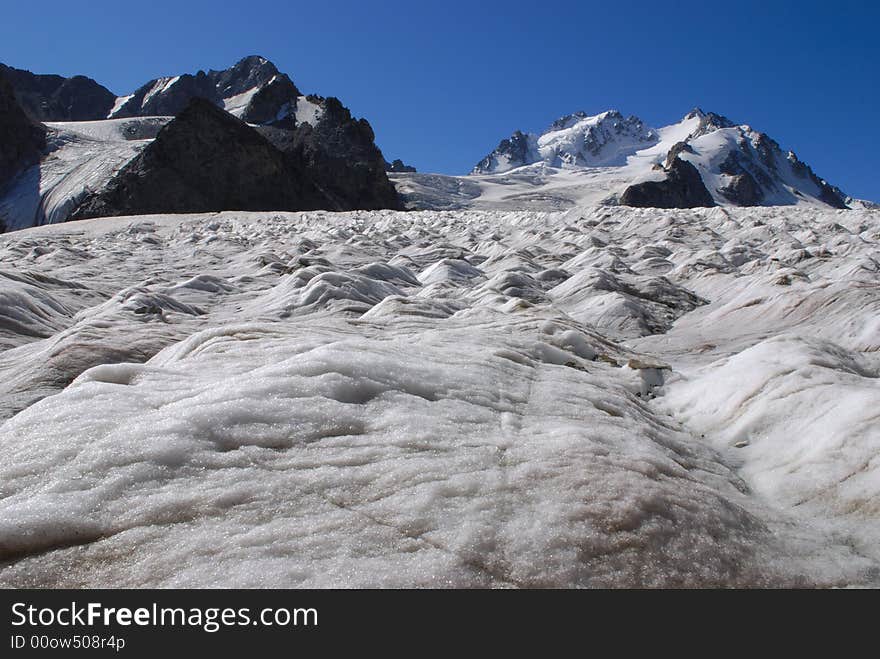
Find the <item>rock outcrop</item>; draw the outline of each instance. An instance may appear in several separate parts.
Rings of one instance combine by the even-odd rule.
[[[286,152],[294,158],[341,208],[354,209],[400,209],[401,205],[396,190],[387,177],[385,170],[385,159],[375,143],[373,130],[365,119],[354,119],[337,98],[308,97],[314,102],[319,102],[324,110],[314,126],[306,122],[297,126],[290,145]]]
[[[670,165],[664,168],[667,177],[661,181],[647,181],[629,186],[620,197],[620,204],[626,206],[664,208],[681,208],[710,207],[715,205],[711,195],[705,186],[698,170],[694,165],[676,156]]]
[[[318,187],[310,174],[251,127],[204,99],[194,97],[183,112],[161,130],[155,140],[115,176],[103,190],[87,199],[72,215],[72,219],[131,214],[197,212],[228,210],[283,210],[338,209],[336,202]]]

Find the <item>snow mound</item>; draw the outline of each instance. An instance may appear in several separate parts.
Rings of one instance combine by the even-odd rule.
[[[880,539],[878,517],[880,497],[880,378],[878,370],[858,355],[827,341],[784,335],[765,340],[735,355],[707,366],[704,373],[671,386],[665,401],[685,423],[705,434],[718,447],[736,447],[744,475],[759,491],[776,500],[805,509],[818,509],[826,518],[847,518],[871,530],[874,539]]]

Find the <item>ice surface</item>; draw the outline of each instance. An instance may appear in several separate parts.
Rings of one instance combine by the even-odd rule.
[[[787,208],[668,210],[592,207],[560,212],[514,211],[234,213],[106,219],[46,226],[5,235],[0,240],[0,461],[0,584],[7,586],[482,586],[880,586],[878,437],[880,318],[879,212]]]
[[[89,193],[101,190],[122,167],[139,153],[171,118],[167,117],[139,117],[98,121],[48,123],[50,153],[40,163],[24,171],[13,181],[0,197],[0,216],[9,230],[65,221],[77,206]]]

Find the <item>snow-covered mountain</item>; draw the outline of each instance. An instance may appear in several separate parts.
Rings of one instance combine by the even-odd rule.
[[[686,207],[712,205],[817,205],[844,208],[853,200],[818,176],[791,151],[783,150],[775,140],[745,124],[738,125],[723,116],[696,109],[674,124],[657,129],[648,127],[639,119],[611,111],[592,116],[580,113],[561,118],[540,135],[516,132],[476,165],[471,175],[481,188],[491,189],[495,181],[507,187],[507,196],[536,197],[543,192],[561,203],[599,203],[644,206]],[[476,198],[490,203],[499,201],[497,195],[480,193]],[[412,178],[409,193],[420,185],[418,178]],[[402,178],[402,188],[406,191],[407,179]],[[689,176],[693,166],[699,176]],[[526,182],[518,189],[509,185]],[[680,181],[690,179],[686,187]]]
[[[12,136],[21,134],[10,112],[26,121],[27,107],[40,109],[37,127],[45,132],[41,158],[16,158],[16,167],[0,165],[0,228],[13,229],[65,221],[71,217],[157,212],[241,209],[303,210],[323,207],[329,210],[399,208],[399,199],[385,172],[390,166],[377,146],[368,121],[354,118],[337,98],[301,94],[290,78],[262,56],[247,56],[229,69],[156,78],[131,94],[91,106],[78,99],[74,107],[93,107],[92,114],[78,112],[77,118],[92,117],[91,121],[51,121],[56,115],[65,119],[72,113],[39,93],[47,89],[93,89],[69,83],[57,76],[41,76],[10,68],[14,97],[0,121]],[[13,152],[13,138],[4,138],[3,152]],[[225,121],[217,112],[233,117],[233,122]],[[178,119],[195,105],[182,124]],[[400,162],[397,171],[411,170]],[[167,125],[164,138],[156,139]]]

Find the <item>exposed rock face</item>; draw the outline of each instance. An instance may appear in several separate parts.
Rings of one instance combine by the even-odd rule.
[[[740,206],[759,206],[763,198],[763,193],[760,186],[752,175],[746,171],[741,174],[734,175],[727,186],[723,187],[719,191],[723,196],[734,204]]]
[[[108,215],[216,210],[401,209],[400,200],[385,171],[386,162],[375,142],[369,122],[355,119],[337,99],[302,95],[291,79],[263,57],[250,56],[228,69],[154,79],[129,96],[118,98],[89,79],[40,76],[9,68],[18,82],[10,88],[29,103],[34,115],[52,121],[70,120],[133,119],[123,136],[127,139],[156,139],[120,170],[117,165],[92,178],[71,197],[55,205],[64,210],[58,221]],[[6,179],[24,166],[38,161],[39,151],[45,147],[45,128],[23,122],[26,116],[5,117],[0,173]],[[95,141],[93,158],[112,158],[108,153],[116,148],[108,138],[106,154]],[[84,165],[82,153],[71,158],[71,167]],[[161,117],[162,123],[151,123],[143,117]],[[169,115],[177,118],[157,131]]]
[[[185,75],[155,79],[140,88],[112,114],[113,118],[120,118],[140,116],[174,116],[187,107],[192,99],[201,98],[210,100],[216,104],[216,95],[214,83],[205,72],[200,71],[195,75]]]
[[[211,70],[207,75],[213,82],[219,98],[227,98],[241,94],[251,89],[264,86],[280,73],[273,63],[262,57],[253,54],[242,59],[233,66],[224,70]]]
[[[417,173],[416,167],[407,165],[400,159],[395,159],[392,163],[385,162],[385,171],[393,173]]]
[[[517,130],[509,138],[501,140],[496,149],[481,160],[474,168],[473,173],[489,173],[505,171],[541,160],[537,148],[537,140],[536,136],[525,134]]]
[[[729,183],[725,186],[719,189],[719,193],[733,204],[741,206],[759,206],[765,197],[760,184],[752,173],[745,168],[741,162],[740,151],[731,151],[719,167],[719,172],[730,176]],[[741,143],[739,149],[743,150],[747,148],[745,144]]]
[[[260,88],[251,98],[249,102],[239,116],[249,123],[265,125],[273,125],[290,128],[295,126],[295,111],[298,99],[301,95],[298,89],[286,74],[278,74],[273,80]]]
[[[75,121],[105,119],[116,99],[114,94],[93,80],[84,76],[77,76],[66,78],[56,75],[41,75],[0,64],[0,76],[5,76],[14,89],[19,104],[26,114],[35,121]]]
[[[385,159],[374,142],[374,134],[370,125],[365,119],[355,120],[337,98],[308,97],[313,102],[319,102],[324,108],[316,126],[304,122],[297,126],[286,152],[297,161],[333,200],[343,209],[400,209],[401,203],[394,187],[388,179],[385,170]]]
[[[826,181],[815,174],[810,166],[799,160],[794,152],[789,151],[787,157],[792,166],[792,169],[813,182],[819,189],[819,199],[828,205],[835,208],[841,209],[845,209],[849,208],[848,202],[848,196],[835,186],[833,186]]]
[[[682,141],[674,144],[667,154],[664,166],[668,168],[672,165],[676,158],[682,153],[694,153],[693,148],[686,142]]]
[[[112,118],[159,115],[176,115],[195,98],[205,99],[237,116],[248,123],[266,125],[281,125],[288,128],[294,128],[294,115],[297,99],[302,95],[289,77],[281,72],[268,60],[259,56],[248,56],[228,69],[158,78],[150,81],[130,96],[122,100],[112,113]]]
[[[297,164],[248,125],[217,107],[208,100],[195,98],[181,114],[161,130],[154,142],[122,169],[103,191],[86,200],[73,215],[72,219],[129,214],[195,212],[227,210],[283,210],[338,209],[334,201],[324,194]]]
[[[664,181],[649,181],[629,186],[623,193],[620,199],[620,205],[639,207],[672,208],[710,207],[715,205],[712,196],[706,188],[696,166],[676,156],[669,167],[663,168],[667,176]]]
[[[0,189],[21,170],[38,162],[42,152],[46,147],[46,128],[31,120],[17,102],[12,85],[3,76],[0,71]]]

